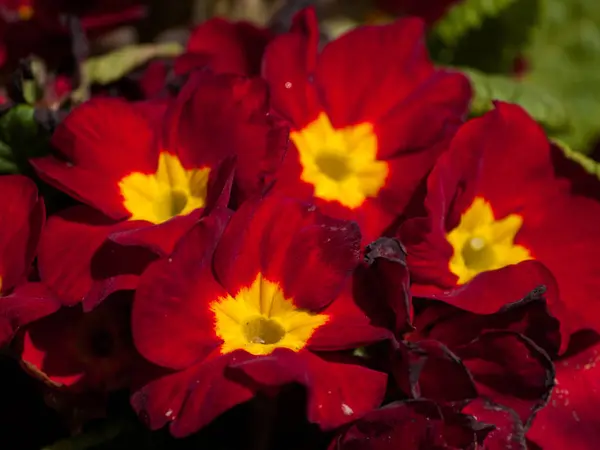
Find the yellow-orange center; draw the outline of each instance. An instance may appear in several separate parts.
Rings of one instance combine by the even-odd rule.
[[[360,207],[367,198],[376,196],[384,185],[389,172],[387,162],[377,160],[378,141],[371,124],[365,123],[338,129],[334,129],[326,113],[321,113],[317,119],[301,130],[291,132],[290,137],[297,148],[302,169],[301,180],[314,186],[314,196],[327,201],[336,201],[348,208],[354,209]]]
[[[514,243],[515,236],[523,224],[523,218],[516,214],[511,214],[501,219],[496,219],[490,204],[482,198],[477,197],[462,216],[458,226],[447,234],[447,240],[452,245],[454,252],[449,264],[449,270],[458,277],[458,284],[464,284],[481,272],[498,269],[533,258],[528,249]]]
[[[325,324],[329,318],[326,314],[315,313],[297,308],[291,299],[286,299],[278,284],[268,281],[260,273],[255,280],[249,287],[242,289],[234,296],[229,296],[215,300],[210,307],[215,317],[215,331],[218,337],[222,340],[221,353],[225,354],[237,350],[244,350],[254,355],[267,355],[271,353],[277,348],[286,348],[297,352],[304,348],[316,329]]]
[[[185,215],[197,209],[205,206],[210,168],[184,169],[177,157],[166,152],[160,152],[157,173],[149,174],[135,172],[126,176],[118,183],[123,199],[123,205],[131,215],[129,220],[144,220],[155,224],[159,224],[179,215]]]
[[[18,15],[21,20],[30,20],[34,13],[34,8],[30,5],[23,5],[18,8]]]

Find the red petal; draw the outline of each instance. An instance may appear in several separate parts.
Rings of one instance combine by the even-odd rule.
[[[213,18],[198,26],[193,30],[188,41],[187,48],[188,52],[210,55],[210,68],[217,73],[231,73],[248,76],[259,74],[262,57],[266,46],[272,37],[271,32],[266,29],[259,28],[248,22],[240,22],[232,23],[220,18]]]
[[[297,307],[306,309],[319,310],[331,303],[340,292],[345,281],[358,262],[360,234],[356,224],[329,218],[319,213],[314,206],[271,194],[263,200],[244,204],[231,220],[215,253],[215,271],[218,278],[231,294],[235,294],[243,287],[251,285],[260,271],[271,281],[279,283],[287,298],[293,298]]]
[[[325,325],[317,328],[308,342],[308,349],[315,351],[329,351],[353,349],[384,340],[393,340],[393,333],[383,326],[374,324],[371,316],[361,309],[362,305],[357,305],[353,297],[352,280],[348,280],[342,293],[326,308],[325,312],[329,318]]]
[[[545,449],[561,449],[584,450],[595,448],[600,438],[600,365],[600,340],[595,333],[581,333],[573,337],[571,347],[565,356],[556,362],[556,384],[548,405],[538,413],[526,436]]]
[[[368,266],[364,271],[358,270],[354,277],[359,288],[355,291],[357,302],[368,311],[370,316],[380,323],[387,323],[389,329],[393,330],[397,335],[412,330],[412,307],[409,289],[409,273],[406,261],[406,253],[402,245],[397,240],[390,238],[381,238],[366,247],[364,258]],[[373,302],[372,298],[379,298],[379,302]],[[390,318],[394,319],[391,323]]]
[[[508,408],[481,399],[477,399],[468,404],[462,411],[463,413],[473,415],[477,421],[494,425],[495,429],[491,430],[487,435],[484,442],[485,449],[494,450],[522,450],[526,447],[524,426],[515,412]]]
[[[293,123],[296,129],[300,129],[316,118],[321,109],[314,84],[312,78],[316,69],[317,59],[317,49],[319,38],[318,22],[313,8],[306,8],[296,15],[291,32],[277,37],[267,46],[263,60],[262,75],[269,84],[271,95],[271,104],[276,113]]]
[[[336,128],[368,121],[372,123],[376,123],[409,97],[435,73],[433,66],[429,60],[424,42],[423,24],[418,20],[412,19],[401,19],[390,25],[363,27],[345,34],[327,45],[319,57],[316,75],[316,82],[323,97],[324,106],[333,124]],[[444,94],[451,98],[455,96],[459,105],[458,118],[466,112],[470,91],[467,80],[462,75],[456,75],[456,79],[460,79],[460,88]],[[437,90],[435,86],[429,86],[429,89]]]
[[[319,424],[322,429],[332,429],[352,421],[362,416],[380,404],[384,395],[388,375],[356,365],[326,361],[308,352],[299,353],[283,350],[277,350],[269,357],[261,357],[235,364],[231,364],[231,368],[240,369],[254,381],[264,386],[280,386],[290,383],[300,383],[308,389],[307,415],[310,422]],[[358,382],[361,387],[360,391],[355,388]]]
[[[180,240],[172,255],[155,262],[146,270],[141,278],[136,294],[132,315],[132,327],[133,337],[137,348],[149,361],[168,368],[183,369],[204,358],[222,342],[214,335],[214,317],[209,307],[210,303],[227,294],[213,278],[211,263],[214,248],[229,217],[229,211],[220,210],[202,220]]]
[[[16,175],[14,176],[1,176],[0,181],[0,212],[0,292],[7,293],[18,283],[24,280],[35,256],[40,235],[45,219],[45,209],[43,200],[39,198],[36,186],[31,180],[23,176]]]
[[[525,335],[546,351],[550,355],[557,355],[561,341],[558,321],[549,315],[545,304],[538,291],[534,291],[521,300],[505,306],[496,312],[489,314],[475,314],[444,303],[432,302],[418,304],[419,314],[415,316],[416,337],[410,340],[417,340],[424,337],[441,341],[454,351],[457,346],[466,345],[476,339],[485,332],[499,330],[509,330]]]
[[[554,386],[555,371],[552,363],[546,354],[530,340],[519,334],[499,331],[485,333],[473,342],[455,350],[457,354],[471,373],[481,396],[512,409],[516,412],[523,423],[528,426],[538,410],[545,406],[550,396],[551,391]]]
[[[156,171],[158,160],[158,147],[154,144],[155,135],[148,122],[134,106],[121,100],[113,99],[97,99],[85,103],[73,111],[57,129],[53,135],[52,142],[66,160],[60,160],[52,156],[33,159],[32,164],[44,180],[79,200],[96,208],[115,219],[127,218],[129,214],[124,208],[118,182],[125,176],[133,172],[152,173]]]
[[[143,268],[156,256],[144,249],[123,247],[107,240],[108,235],[112,232],[137,226],[134,222],[115,222],[97,211],[85,206],[75,206],[52,216],[49,220],[42,237],[38,259],[38,268],[41,278],[57,295],[66,306],[71,306],[81,302],[88,293],[95,280],[110,279],[121,275],[140,274]]]
[[[17,287],[11,294],[0,298],[0,348],[8,343],[20,328],[55,312],[60,308],[61,304],[59,300],[41,283],[27,283]]]
[[[131,342],[129,331],[131,293],[121,293],[108,299],[91,313],[83,313],[80,307],[64,308],[55,313],[29,325],[25,333],[21,357],[25,367],[43,380],[54,386],[66,386],[76,391],[91,389],[100,391],[120,389],[129,384],[129,378],[134,366],[139,360]]]
[[[238,359],[244,360],[251,356],[243,352],[236,352],[226,356],[214,355],[201,363],[193,365],[182,371],[166,375],[155,379],[133,394],[131,401],[133,407],[151,429],[158,429],[171,422],[170,429],[173,436],[178,437],[184,437],[197,431],[205,426],[218,416],[231,408],[252,398],[255,394],[252,390],[228,377],[226,373],[226,367],[229,362]]]
[[[478,448],[477,443],[484,439],[479,436],[485,436],[488,430],[480,424],[473,422],[469,423],[455,413],[448,411],[446,418],[435,403],[428,400],[411,401],[391,403],[380,409],[372,412],[358,421],[341,434],[330,446],[329,450],[403,450],[436,449]]]
[[[426,398],[441,403],[456,402],[476,398],[478,394],[471,375],[459,358],[440,342],[431,340],[424,340],[414,343],[402,342],[399,349],[395,354],[393,372],[399,386],[406,394],[415,398]]]
[[[193,75],[179,95],[175,106],[170,112],[169,124],[166,128],[166,147],[177,153],[184,167],[216,167],[224,158],[235,155],[238,160],[236,175],[236,192],[244,199],[252,194],[262,193],[265,178],[272,175],[282,160],[287,144],[287,130],[274,123],[268,116],[266,84],[258,79],[251,79],[230,75],[214,75],[207,72],[198,72]]]

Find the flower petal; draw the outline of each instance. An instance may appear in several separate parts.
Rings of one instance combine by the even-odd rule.
[[[257,383],[267,386],[280,386],[291,383],[300,383],[308,389],[307,415],[310,422],[319,424],[322,429],[329,430],[350,422],[362,416],[380,404],[384,395],[387,378],[386,374],[352,364],[346,364],[323,360],[309,352],[296,353],[284,350],[276,350],[271,356],[257,358],[242,362],[231,364],[232,368],[239,369]],[[361,390],[355,390],[356,382],[360,382]]]
[[[528,438],[545,449],[557,449],[568,448],[574,450],[582,450],[594,448],[600,437],[600,418],[599,414],[600,396],[600,339],[597,334],[589,332],[577,334],[573,337],[570,350],[556,363],[556,384],[548,405],[539,412],[527,434]]]
[[[152,173],[156,171],[158,159],[158,148],[154,142],[155,134],[144,115],[133,105],[120,100],[103,98],[92,100],[83,104],[72,112],[61,124],[53,135],[52,143],[60,152],[64,160],[49,156],[30,160],[42,179],[79,200],[98,209],[113,219],[122,219],[130,216],[123,204],[118,182],[125,176],[133,172]]]
[[[142,355],[150,361],[161,366],[176,369],[183,369],[206,357],[221,343],[214,333],[214,316],[209,307],[210,303],[227,294],[213,278],[211,266],[213,251],[229,217],[228,210],[219,210],[203,219],[180,240],[172,255],[163,258],[151,264],[142,276],[136,293],[132,314],[132,331],[135,344]]]
[[[24,176],[16,175],[8,175],[0,177],[0,190],[1,194],[0,203],[0,292],[7,293],[18,283],[24,280],[36,254],[39,239],[45,220],[45,209],[43,200],[39,196],[35,183]]]
[[[454,350],[471,373],[478,389],[480,396],[489,398],[496,403],[506,406],[514,410],[526,427],[531,423],[537,411],[546,405],[555,382],[555,368],[545,352],[535,345],[532,341],[517,333],[496,331],[484,333],[477,340]]]

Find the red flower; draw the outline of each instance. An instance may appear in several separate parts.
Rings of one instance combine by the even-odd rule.
[[[40,251],[40,271],[42,279],[61,295],[65,304],[71,305],[80,301],[92,287],[92,280],[107,280],[110,284],[94,288],[107,294],[116,290],[135,288],[137,276],[153,256],[138,249],[123,250],[122,246],[145,246],[160,254],[168,254],[177,240],[206,212],[219,205],[226,206],[229,202],[234,157],[238,160],[232,194],[234,205],[263,189],[270,173],[279,161],[285,144],[284,134],[271,124],[264,111],[265,87],[259,80],[252,81],[226,75],[216,76],[199,72],[192,78],[165,114],[162,103],[130,104],[116,99],[98,99],[87,102],[68,116],[53,135],[53,142],[63,159],[51,156],[32,160],[33,164],[42,178],[103,214],[83,206],[59,213],[50,220]],[[116,284],[112,283],[117,275],[127,275]],[[164,124],[161,138],[159,134],[161,120]],[[105,243],[107,235],[113,243]],[[131,264],[132,258],[140,263]],[[124,272],[115,271],[121,266]]]
[[[55,311],[61,304],[47,297],[45,288],[38,283],[26,283],[37,248],[40,235],[45,219],[45,209],[43,200],[38,197],[38,192],[34,183],[26,177],[17,175],[0,177],[0,252],[0,346],[10,341],[19,327]]]
[[[556,368],[556,385],[549,403],[546,407],[539,412],[531,427],[526,436],[545,450],[559,449],[586,450],[594,447],[600,438],[599,417],[600,393],[600,338],[596,333],[587,332],[574,335],[569,350],[555,362]]]
[[[132,404],[148,421],[151,428],[158,428],[169,422],[172,435],[182,436],[196,431],[233,406],[251,399],[257,390],[272,388],[290,383],[300,383],[308,389],[307,419],[328,430],[358,418],[380,404],[385,391],[387,375],[352,363],[334,352],[390,338],[387,330],[370,325],[368,317],[354,304],[348,285],[360,253],[360,234],[357,225],[322,215],[314,206],[271,195],[262,201],[248,201],[233,216],[219,241],[230,213],[222,209],[205,218],[179,242],[171,256],[153,263],[143,275],[135,297],[132,319],[134,341],[140,353],[150,361],[173,371],[170,375],[154,380],[134,394]]]
[[[541,128],[518,106],[498,102],[494,111],[465,125],[454,139],[449,152],[441,156],[428,180],[425,217],[412,219],[401,225],[400,236],[407,248],[414,295],[435,297],[452,303],[457,292],[470,286],[470,309],[476,309],[483,301],[481,296],[491,292],[504,299],[499,304],[510,302],[514,291],[531,288],[531,280],[524,277],[515,278],[511,276],[525,260],[543,272],[542,263],[550,270],[558,283],[559,293],[566,310],[556,301],[549,305],[565,329],[573,331],[583,328],[600,329],[600,315],[593,313],[600,305],[595,299],[600,286],[599,276],[600,264],[595,256],[600,242],[595,224],[600,221],[600,206],[597,195],[600,182],[564,156],[560,150],[551,146]],[[547,288],[555,290],[553,278],[548,276]]]
[[[248,22],[232,22],[219,18],[213,18],[201,24],[194,28],[188,41],[186,53],[176,60],[175,69],[177,73],[187,73],[192,69],[208,65],[215,73],[229,73],[248,76],[259,75],[263,56],[266,46],[272,38],[271,32],[267,29],[260,28]]]
[[[263,75],[271,86],[273,110],[290,123],[292,146],[279,173],[276,188],[298,198],[314,200],[327,214],[358,220],[367,242],[376,238],[402,213],[422,180],[446,145],[465,114],[470,96],[469,82],[460,74],[435,69],[429,60],[424,43],[422,22],[411,19],[402,19],[391,25],[361,28],[348,33],[318,51],[319,32],[314,11],[308,8],[296,17],[291,32],[275,38],[267,48],[263,63]]]

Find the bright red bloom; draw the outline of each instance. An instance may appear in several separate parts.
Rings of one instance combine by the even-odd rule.
[[[219,239],[230,214],[227,210],[219,210],[205,218],[180,241],[171,256],[153,263],[143,275],[136,294],[132,316],[134,342],[142,355],[155,364],[173,370],[172,374],[154,380],[134,394],[131,402],[154,430],[170,422],[172,435],[183,436],[196,431],[233,406],[251,399],[258,390],[275,388],[288,383],[301,383],[308,391],[307,419],[328,430],[356,419],[380,404],[386,388],[387,375],[356,364],[336,352],[390,338],[389,331],[371,325],[368,317],[354,303],[350,287],[351,275],[358,263],[360,251],[360,232],[355,224],[322,215],[314,206],[272,195],[263,200],[246,202],[233,216]]]
[[[40,176],[58,188],[99,211],[81,207],[59,213],[50,220],[40,251],[40,275],[70,305],[77,303],[92,287],[92,280],[107,280],[110,286],[95,286],[106,294],[116,290],[135,288],[136,279],[152,256],[138,249],[119,249],[116,244],[147,247],[160,254],[168,254],[177,240],[206,212],[219,205],[227,206],[231,190],[233,206],[264,189],[285,148],[285,130],[273,126],[266,114],[265,104],[266,96],[265,86],[258,80],[250,81],[233,76],[199,73],[193,76],[165,114],[162,103],[130,104],[116,99],[97,99],[86,103],[69,115],[56,131],[52,140],[64,160],[51,156],[31,161]],[[125,275],[117,285],[112,282],[117,275]],[[234,158],[238,161],[232,187]],[[107,236],[113,243],[105,243]]]
[[[367,243],[376,238],[402,213],[421,182],[463,119],[470,99],[470,85],[464,75],[435,69],[429,60],[424,43],[422,22],[415,19],[402,19],[391,25],[366,27],[351,31],[318,51],[319,30],[313,9],[307,9],[296,16],[291,32],[275,38],[267,48],[263,63],[263,74],[272,89],[272,109],[290,124],[292,146],[279,173],[276,189],[294,197],[313,201],[329,215],[357,220]]]
[[[556,368],[556,386],[553,391],[551,399],[547,406],[538,413],[531,428],[526,436],[545,450],[556,450],[568,448],[575,450],[587,450],[596,446],[600,438],[600,339],[597,334],[590,332],[585,332],[574,335],[569,350],[555,362]]]
[[[221,18],[212,18],[193,29],[187,44],[187,52],[176,60],[175,69],[177,73],[186,73],[193,68],[208,66],[216,73],[228,73],[249,76],[255,76],[260,74],[262,58],[267,45],[273,37],[270,30],[258,27],[248,22],[230,22]]]
[[[392,14],[415,16],[422,18],[428,24],[432,24],[438,20],[457,3],[462,0],[377,0],[377,4],[381,9]]]
[[[566,310],[556,300],[550,304],[551,311],[559,318],[565,330],[576,331],[583,328],[600,329],[600,314],[594,313],[600,306],[596,299],[600,286],[600,263],[596,257],[600,242],[596,224],[600,222],[599,182],[549,143],[542,129],[518,106],[498,102],[495,110],[466,124],[457,134],[448,153],[442,155],[428,179],[428,191],[425,203],[426,217],[411,219],[402,225],[399,236],[407,248],[414,295],[435,297],[452,303],[455,293],[472,284],[469,309],[477,309],[490,292],[505,299],[497,303],[506,303],[514,300],[513,291],[530,288],[531,280],[513,275],[523,263],[547,267],[557,281],[560,298]],[[553,277],[548,277],[547,288],[555,290]]]
[[[45,209],[43,200],[39,197],[35,184],[29,179],[23,176],[0,176],[0,255],[0,347],[9,341],[19,327],[56,310],[61,305],[57,302],[46,298],[46,289],[38,283],[26,283],[37,248],[41,232],[45,219]]]

